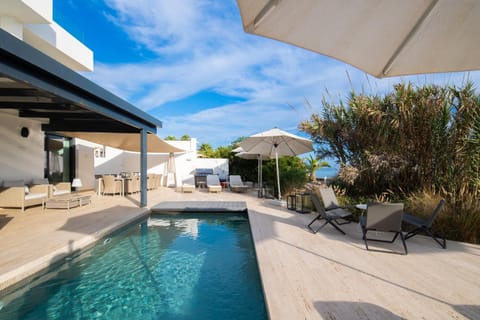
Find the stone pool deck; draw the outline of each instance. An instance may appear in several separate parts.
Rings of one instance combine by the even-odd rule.
[[[95,241],[112,230],[149,214],[149,208],[163,201],[176,201],[227,202],[245,202],[248,209],[268,310],[272,319],[480,319],[480,246],[449,241],[445,251],[430,239],[420,237],[407,240],[409,252],[407,256],[365,250],[359,225],[353,224],[342,226],[346,232],[346,237],[327,225],[320,233],[312,234],[305,226],[314,214],[299,214],[274,205],[270,201],[256,198],[253,192],[245,194],[226,192],[211,194],[198,190],[192,194],[176,192],[168,187],[148,192],[148,208],[137,208],[138,196],[128,197],[100,197],[92,194],[92,204],[70,210],[30,208],[23,213],[18,210],[0,210],[0,292],[14,282]],[[401,249],[397,244],[392,249]]]

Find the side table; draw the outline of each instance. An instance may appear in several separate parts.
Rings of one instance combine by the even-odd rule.
[[[67,196],[55,198],[48,199],[43,202],[43,209],[65,209],[69,210],[73,208],[89,204],[91,203],[91,195],[74,196]]]

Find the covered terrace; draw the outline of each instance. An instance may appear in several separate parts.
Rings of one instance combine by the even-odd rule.
[[[0,29],[0,110],[16,113],[18,117],[34,119],[42,123],[41,130],[45,133],[50,133],[54,134],[60,132],[64,135],[74,137],[84,133],[111,133],[132,134],[134,138],[136,147],[140,154],[141,192],[140,207],[146,206],[147,200],[146,188],[147,154],[149,144],[159,144],[161,139],[156,136],[157,128],[162,127],[162,122],[142,111],[44,54],[8,33]]]

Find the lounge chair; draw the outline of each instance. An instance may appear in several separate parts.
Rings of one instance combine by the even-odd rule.
[[[364,242],[368,251],[368,241],[376,241],[380,242],[393,243],[399,235],[406,255],[408,252],[404,237],[402,231],[402,222],[404,203],[372,203],[367,206],[367,211],[366,216],[360,216],[360,224],[362,229]],[[394,236],[392,240],[385,240],[377,238],[367,238],[368,231],[372,231],[390,233],[394,233]]]
[[[190,175],[186,177],[188,178],[182,179],[184,180],[180,179],[179,180],[177,183],[177,191],[185,193],[193,193],[195,190],[194,176]]]
[[[316,193],[312,192],[311,195],[311,199],[316,211],[319,214],[306,226],[314,233],[316,233],[326,225],[329,224],[331,225],[341,233],[345,235],[345,232],[337,225],[342,225],[351,222],[347,219],[351,216],[351,212],[348,211],[341,208],[338,208],[329,210],[325,210],[325,209]],[[323,224],[315,230],[311,226],[317,221],[326,220]],[[339,220],[344,222],[338,222]]]
[[[347,208],[353,208],[353,206],[341,206],[338,201],[332,187],[325,188],[321,186],[318,190],[321,196],[324,206],[327,211],[330,210],[340,208],[346,209]]]
[[[403,214],[403,221],[415,227],[412,231],[408,232],[404,239],[408,239],[418,234],[423,234],[431,236],[433,240],[434,240],[444,249],[446,249],[446,242],[445,237],[441,237],[441,242],[437,237],[432,230],[432,226],[436,218],[445,204],[446,203],[445,199],[441,199],[437,206],[433,212],[428,219],[422,219],[418,217],[408,214]]]
[[[207,175],[207,185],[209,192],[220,192],[222,191],[222,187],[220,183],[220,181],[218,175]]]
[[[231,191],[236,192],[247,192],[248,190],[248,186],[244,184],[242,180],[240,175],[230,175],[229,178],[229,186]]]

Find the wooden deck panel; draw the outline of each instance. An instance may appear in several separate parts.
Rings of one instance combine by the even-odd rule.
[[[416,237],[407,241],[409,252],[407,256],[365,250],[358,224],[351,224],[342,226],[347,233],[345,237],[330,226],[313,235],[305,226],[314,214],[297,214],[255,197],[254,193],[244,194],[226,192],[211,194],[204,192],[178,193],[171,189],[163,188],[148,193],[148,206],[153,206],[163,201],[179,201],[230,202],[243,201],[247,204],[263,286],[271,319],[480,319],[480,246],[449,241],[445,251],[429,238]],[[54,209],[43,211],[39,208],[29,208],[23,214],[17,210],[0,210],[0,289],[8,285],[8,277],[15,273],[24,274],[27,268],[50,263],[52,259],[68,253],[90,243],[112,228],[142,216],[146,210],[137,208],[138,196],[128,197],[100,197],[92,196],[92,205],[67,211]],[[402,250],[399,243],[394,246],[385,245],[386,249]]]

